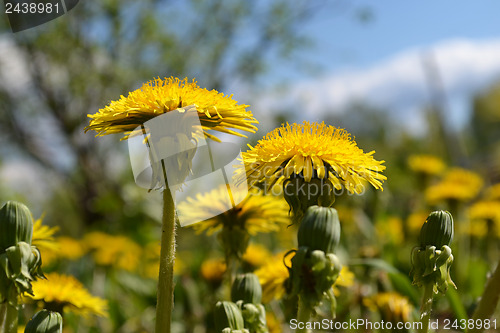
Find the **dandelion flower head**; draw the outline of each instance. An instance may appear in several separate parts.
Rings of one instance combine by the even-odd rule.
[[[235,197],[235,202],[239,202],[235,207],[221,214],[217,215],[219,211],[224,211],[227,206],[227,187],[223,186],[202,194],[197,194],[195,198],[189,198],[179,204],[178,209],[186,212],[191,220],[202,220],[204,216],[215,216],[204,221],[190,225],[198,232],[206,231],[208,236],[224,228],[239,228],[244,229],[251,235],[255,235],[258,233],[265,233],[279,230],[280,225],[286,225],[290,223],[287,204],[281,197],[277,197],[270,195],[263,195],[255,191],[251,191],[243,198]]]
[[[410,321],[412,312],[413,312],[413,307],[408,299],[398,293],[394,292],[383,292],[374,295],[370,297],[364,299],[363,302],[370,310],[376,312],[378,311],[384,320],[394,323],[397,322],[406,322]]]
[[[98,297],[92,296],[79,280],[72,276],[66,275],[61,275],[57,273],[50,273],[45,275],[47,279],[33,282],[33,295],[26,294],[22,297],[25,301],[29,300],[38,301],[43,308],[51,309],[54,311],[69,311],[85,317],[92,315],[107,317],[107,301]]]
[[[141,259],[142,248],[135,242],[126,236],[120,235],[110,235],[100,232],[92,232],[85,235],[84,240],[85,246],[91,251],[93,259],[98,265],[109,266],[129,271],[136,271]]]
[[[442,159],[432,155],[422,154],[417,155],[411,155],[408,159],[408,164],[411,170],[415,172],[420,173],[431,175],[439,175],[444,171],[446,166]]]
[[[361,193],[363,189],[363,182],[367,181],[377,189],[382,189],[382,182],[387,178],[380,173],[387,167],[382,165],[385,161],[378,161],[373,158],[374,151],[365,154],[358,146],[349,133],[342,129],[323,124],[305,122],[301,124],[286,124],[270,132],[253,147],[249,145],[249,150],[242,155],[246,166],[246,175],[250,182],[268,182],[272,184],[277,181],[288,179],[294,175],[302,175],[306,182],[310,182],[312,178],[330,179],[336,189],[341,189],[343,185],[350,193]]]
[[[43,224],[43,216],[33,222],[33,230],[32,245],[37,247],[40,251],[47,250],[52,250],[56,251],[60,248],[55,240],[54,235],[59,229],[58,227],[51,227]]]
[[[440,182],[427,188],[425,193],[426,199],[430,204],[435,204],[442,201],[449,200],[455,200],[464,202],[469,201],[476,197],[481,189],[483,182],[482,178],[477,173],[461,168],[456,167],[449,170],[444,176],[443,180]]]
[[[119,100],[113,101],[93,115],[88,115],[91,120],[85,131],[92,130],[96,131],[98,136],[116,133],[125,133],[125,139],[139,126],[153,118],[171,111],[193,105],[195,106],[206,137],[219,141],[216,137],[206,131],[213,130],[239,136],[245,136],[233,130],[241,130],[254,133],[257,129],[253,124],[259,123],[253,118],[252,112],[246,110],[248,105],[239,104],[229,96],[214,90],[201,89],[195,80],[189,82],[187,78],[181,80],[177,78],[171,77],[163,79],[157,78],[146,83],[140,88],[129,93],[127,97],[122,95]]]

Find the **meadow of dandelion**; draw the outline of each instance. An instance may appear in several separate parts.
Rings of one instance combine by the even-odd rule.
[[[243,62],[227,74],[223,63],[201,42],[205,37],[225,50],[218,29],[201,28],[189,43],[162,33],[152,9],[138,16],[137,36],[120,36],[120,6],[112,1],[97,5],[83,5],[77,21],[86,27],[98,8],[109,16],[101,19],[114,24],[111,35],[98,38],[74,37],[79,28],[63,20],[45,32],[20,38],[15,46],[33,61],[33,87],[39,94],[24,99],[0,90],[0,98],[10,111],[0,125],[16,133],[1,151],[6,160],[19,153],[40,177],[27,188],[10,181],[0,185],[0,333],[26,332],[181,333],[378,332],[499,332],[500,324],[500,104],[498,84],[477,93],[470,102],[470,118],[466,127],[450,129],[440,104],[426,110],[425,135],[411,133],[387,115],[367,105],[353,104],[347,116],[329,114],[314,120],[271,108],[260,111],[259,95],[242,94],[237,85],[224,84],[224,74],[246,79],[258,78],[258,64],[247,58]],[[228,165],[233,177],[225,178],[226,184],[180,199],[200,161],[195,158],[205,140],[215,152],[226,141],[238,142],[242,153]],[[127,148],[128,141],[141,136],[152,171],[147,188],[136,185]],[[156,143],[144,125],[169,114],[185,115],[193,111],[201,126],[189,132],[181,122]],[[211,8],[221,23],[227,16],[238,21],[245,6],[222,8],[191,5],[200,12]],[[293,42],[293,37],[268,31],[263,23],[262,41]],[[182,151],[172,159],[154,160],[164,145]],[[63,67],[70,76],[41,74],[44,66]],[[101,41],[132,37],[138,48]],[[68,63],[89,58],[95,68],[85,69]],[[65,47],[55,45],[52,38],[73,36]],[[150,55],[175,45],[158,60]],[[73,49],[75,56],[66,63],[60,58]],[[183,226],[179,220],[181,216],[197,222]],[[200,44],[198,57],[190,53],[196,42]],[[172,173],[178,184],[168,184]],[[29,123],[34,133],[22,130]],[[243,184],[249,191],[234,191]],[[77,50],[85,47],[92,57]],[[308,115],[308,104],[299,106]]]

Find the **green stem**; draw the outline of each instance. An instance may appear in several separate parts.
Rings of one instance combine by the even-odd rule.
[[[497,307],[500,297],[500,261],[499,261],[495,270],[495,271],[488,281],[480,301],[476,309],[473,314],[472,318],[475,323],[478,318],[483,321],[492,317],[494,312]],[[485,330],[482,328],[476,328],[468,331],[469,332],[482,332]]]
[[[422,302],[420,312],[421,316],[420,317],[422,326],[419,330],[419,333],[426,333],[428,332],[430,317],[432,309],[433,293],[433,284],[429,283],[428,282],[425,286],[423,299]]]
[[[299,296],[298,308],[297,319],[298,324],[305,326],[301,329],[297,327],[296,333],[310,333],[311,331],[305,327],[307,323],[310,319],[312,312],[310,308],[306,306],[306,305],[303,301],[301,296]]]
[[[5,333],[17,333],[18,319],[18,309],[17,304],[13,305],[6,301],[6,302],[0,305],[0,332]]]
[[[174,289],[173,272],[173,268],[175,260],[175,210],[173,197],[170,190],[167,186],[163,192],[163,202],[162,232],[161,243],[160,265],[157,300],[156,319],[156,333],[170,333],[173,307],[173,293]]]

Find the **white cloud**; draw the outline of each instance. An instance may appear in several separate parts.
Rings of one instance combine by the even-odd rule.
[[[304,81],[290,86],[288,91],[279,95],[271,94],[262,100],[261,104],[256,105],[255,109],[282,108],[284,104],[295,110],[298,120],[320,118],[329,112],[342,113],[351,102],[361,100],[369,104],[390,110],[392,115],[412,130],[418,132],[423,123],[420,110],[431,102],[431,90],[423,59],[432,59],[431,63],[436,65],[449,108],[447,111],[452,118],[452,123],[456,126],[464,123],[467,113],[467,101],[475,93],[500,79],[500,39],[479,41],[460,39],[454,39],[423,47],[417,47],[404,51],[385,61],[368,68],[346,70],[309,81]],[[299,116],[298,109],[303,110]],[[431,82],[437,81],[432,77]]]

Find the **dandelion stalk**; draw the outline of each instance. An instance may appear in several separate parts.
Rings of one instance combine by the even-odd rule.
[[[295,331],[298,333],[308,333],[312,332],[309,329],[305,328],[305,323],[306,323],[310,320],[312,313],[311,309],[303,302],[302,297],[299,296],[297,319],[298,323],[304,323],[304,327],[300,328],[299,328]]]
[[[160,264],[156,316],[156,333],[169,333],[171,329],[171,324],[173,305],[173,293],[174,289],[173,272],[173,268],[175,260],[175,210],[173,196],[169,188],[167,186],[163,192],[163,205],[162,228]]]
[[[419,330],[419,333],[426,333],[428,332],[430,317],[432,309],[433,297],[433,284],[429,283],[425,285],[424,294],[420,310],[420,317],[422,326]]]
[[[18,317],[18,309],[17,304],[12,304],[8,302],[4,302],[4,303],[0,305],[0,332],[7,333],[17,333]]]
[[[475,323],[477,319],[481,320],[490,319],[492,316],[496,308],[500,298],[500,260],[497,265],[496,270],[490,278],[486,286],[480,301],[476,309],[473,314],[472,318],[473,318]],[[475,327],[467,332],[481,332],[485,330],[483,328]]]

